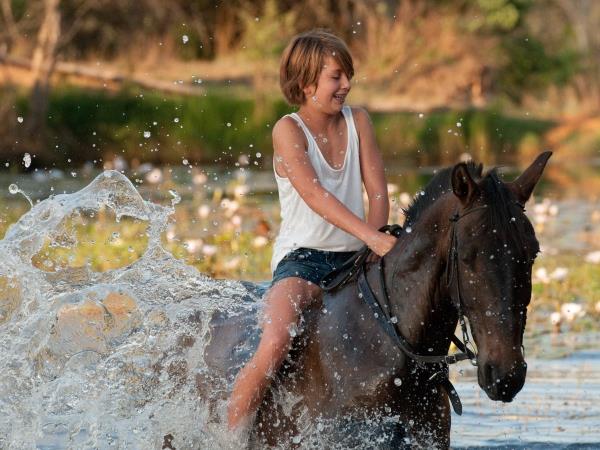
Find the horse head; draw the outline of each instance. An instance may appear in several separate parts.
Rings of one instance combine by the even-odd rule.
[[[540,248],[532,225],[525,214],[524,206],[538,181],[551,154],[547,152],[542,154],[512,183],[506,183],[500,180],[494,169],[481,177],[481,171],[462,163],[453,168],[451,176],[452,191],[456,199],[452,206],[454,213],[448,251],[454,259],[448,258],[448,292],[454,304],[468,319],[478,351],[477,359],[479,384],[491,399],[510,402],[522,388],[525,380],[527,368],[523,352],[523,334],[526,322],[526,315],[531,296],[531,281],[532,265]]]

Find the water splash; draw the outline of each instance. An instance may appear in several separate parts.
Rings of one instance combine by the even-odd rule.
[[[223,409],[222,392],[210,398],[214,390],[199,385],[206,370],[202,352],[208,337],[207,322],[216,311],[245,310],[259,298],[239,282],[213,280],[175,258],[161,246],[161,237],[177,202],[176,194],[170,206],[162,206],[144,200],[126,177],[117,171],[106,171],[78,192],[53,196],[37,204],[8,229],[0,247],[3,263],[0,267],[0,362],[0,448],[159,448],[168,434],[174,447],[182,448],[221,447],[226,435],[221,425],[210,423],[207,402],[213,401]],[[31,260],[48,242],[64,244],[64,235],[73,232],[66,225],[70,217],[81,213],[93,217],[105,208],[111,210],[118,222],[125,217],[147,222],[148,245],[141,257],[127,267],[97,273],[86,266],[48,272],[36,267]],[[201,398],[202,389],[210,395]],[[76,245],[76,239],[72,237],[70,245]]]

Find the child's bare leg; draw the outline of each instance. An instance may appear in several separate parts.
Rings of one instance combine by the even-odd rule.
[[[296,277],[290,277],[277,282],[266,294],[262,337],[255,354],[251,359],[241,370],[238,375],[232,391],[228,407],[228,424],[230,429],[246,426],[248,421],[257,409],[270,382],[270,376],[277,370],[288,353],[291,343],[290,327],[297,323],[301,311],[320,295],[320,288],[314,284]]]

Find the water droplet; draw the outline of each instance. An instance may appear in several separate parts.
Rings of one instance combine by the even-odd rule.
[[[187,44],[189,41],[189,37],[186,35],[184,35],[183,34],[182,39],[183,44]]]
[[[490,310],[486,310],[485,314],[487,317],[491,317],[492,316],[492,312]]]
[[[402,380],[399,378],[395,378],[394,380],[394,384],[397,386],[401,386],[402,384]]]
[[[408,225],[405,229],[406,234],[407,233],[411,233],[412,232],[412,228],[409,226]]]
[[[297,336],[298,334],[298,329],[296,324],[294,323],[288,327],[288,330],[289,334],[292,338]]]
[[[23,123],[24,120],[22,116],[18,116],[17,119],[18,123]]]
[[[397,317],[395,316],[393,316],[390,318],[390,322],[396,324],[398,321]]]
[[[144,138],[146,138],[146,139],[151,137],[151,132],[149,131],[144,131],[143,134]]]
[[[15,195],[13,194],[17,194],[19,191],[19,189],[17,185],[15,184],[10,184],[9,187],[9,193]]]
[[[23,157],[23,163],[26,168],[29,168],[31,164],[31,156],[29,153],[25,153]]]
[[[177,204],[181,201],[181,197],[178,193],[177,191],[171,189],[170,191],[169,189],[169,193],[173,198],[171,202],[172,206],[173,206]]]
[[[179,119],[180,120],[177,116],[175,119],[174,117],[174,122],[177,123],[179,123]]]
[[[227,122],[226,125],[227,127],[231,127],[233,125],[229,122]]]

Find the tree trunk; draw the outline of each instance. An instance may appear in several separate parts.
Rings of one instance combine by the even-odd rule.
[[[55,68],[58,44],[61,30],[60,24],[61,20],[59,5],[60,0],[44,0],[44,17],[38,33],[36,46],[33,53],[32,66],[33,85],[30,100],[30,109],[27,129],[29,138],[34,150],[40,149],[45,144],[46,126],[46,120],[48,105],[48,99],[50,91],[50,79]]]

